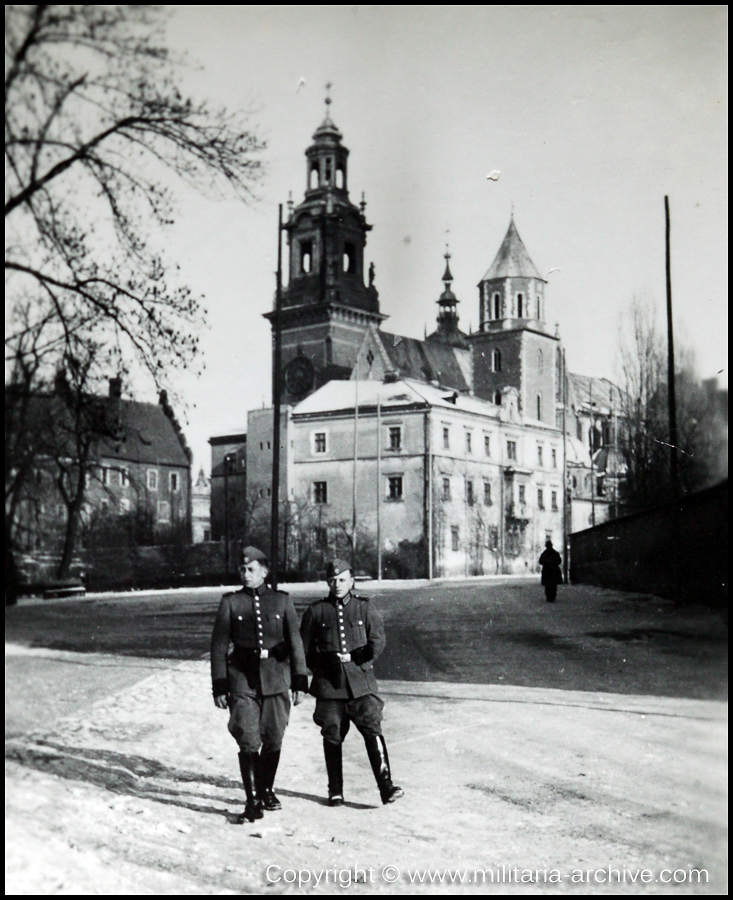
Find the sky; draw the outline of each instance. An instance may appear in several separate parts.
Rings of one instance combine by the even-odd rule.
[[[302,201],[306,182],[305,151],[325,114],[325,83],[332,83],[330,113],[349,150],[349,190],[355,204],[364,192],[371,225],[364,265],[374,262],[386,330],[418,338],[434,329],[447,242],[463,330],[478,326],[478,283],[500,247],[513,210],[517,228],[538,270],[547,278],[548,320],[558,325],[571,371],[618,380],[618,343],[624,311],[636,295],[656,310],[660,326],[665,325],[665,195],[669,195],[675,340],[694,352],[700,376],[727,379],[727,11],[724,6],[169,6],[168,44],[198,65],[183,76],[182,87],[197,96],[250,112],[250,124],[267,142],[266,173],[253,204],[216,200],[181,191],[176,225],[165,240],[187,283],[206,297],[209,324],[202,335],[204,373],[181,377],[175,392],[186,400],[179,413],[198,467],[210,468],[209,436],[245,429],[248,409],[270,404],[271,328],[261,315],[272,308],[275,283],[278,203]]]

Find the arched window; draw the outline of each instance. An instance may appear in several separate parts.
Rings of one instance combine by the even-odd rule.
[[[313,163],[311,166],[309,178],[309,189],[316,189],[319,185],[319,171],[317,163]]]
[[[497,405],[501,405],[502,401],[502,396],[500,391],[496,391],[494,394],[494,404]]]
[[[344,244],[343,265],[343,271],[346,273],[351,273],[355,272],[356,264],[356,252],[354,244],[348,242]]]
[[[312,241],[308,240],[303,240],[300,244],[301,266],[301,273],[310,273],[312,270]]]
[[[345,189],[346,185],[346,176],[345,169],[343,163],[341,163],[337,166],[336,175],[336,187],[339,189]]]
[[[542,350],[538,350],[537,355],[537,369],[539,373],[543,373],[544,361],[543,354]]]
[[[539,393],[536,398],[537,410],[537,419],[540,420],[542,419],[542,398]]]
[[[501,372],[501,353],[499,349],[495,349],[491,351],[491,372]]]
[[[333,179],[333,162],[331,158],[327,158],[325,162],[325,182],[328,186],[332,183]]]
[[[541,320],[542,318],[542,302],[541,295],[537,294],[537,318]]]
[[[493,295],[493,319],[500,319],[500,295],[497,291]]]
[[[522,293],[517,293],[517,317],[522,318],[524,315],[524,298]]]

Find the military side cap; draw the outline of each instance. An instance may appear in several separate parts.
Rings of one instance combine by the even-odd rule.
[[[326,565],[326,578],[331,578],[341,574],[342,573],[347,570],[351,570],[351,564],[341,559],[333,559]]]
[[[260,550],[251,546],[247,546],[241,550],[241,562],[244,566],[253,561],[258,561],[264,565],[268,565],[268,557]]]

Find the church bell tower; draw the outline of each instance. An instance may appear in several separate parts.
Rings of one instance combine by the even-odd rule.
[[[365,285],[364,256],[367,234],[373,227],[366,222],[364,200],[357,206],[350,201],[348,189],[348,150],[342,143],[342,135],[330,117],[330,99],[327,95],[325,119],[313,134],[313,142],[306,152],[306,187],[303,201],[298,205],[288,204],[288,216],[283,228],[287,235],[289,268],[287,283],[282,290],[281,317],[282,353],[281,402],[297,402],[329,380],[349,378],[365,333],[371,325],[379,326],[386,317],[379,313],[378,293],[374,285],[374,266],[370,266]],[[274,311],[264,314],[274,327]]]

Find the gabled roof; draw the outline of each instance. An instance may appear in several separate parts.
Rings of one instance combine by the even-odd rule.
[[[503,241],[493,262],[481,280],[483,281],[511,277],[523,277],[536,278],[544,281],[539,274],[526,249],[520,237],[512,217]]]
[[[112,456],[118,459],[146,463],[160,463],[187,467],[189,463],[185,441],[161,405],[129,400],[120,400],[119,415],[121,440],[117,441],[106,439],[100,440],[99,456]],[[112,414],[113,400],[108,400]]]
[[[568,372],[569,390],[569,405],[577,409],[583,407],[590,407],[591,401],[594,405],[593,408],[598,412],[622,414],[624,407],[624,392],[616,385],[608,379],[582,375]]]
[[[464,392],[470,389],[458,362],[455,349],[447,343],[423,341],[381,331],[377,333],[396,373],[403,378],[408,378],[427,383],[436,382],[443,387],[450,388]]]

